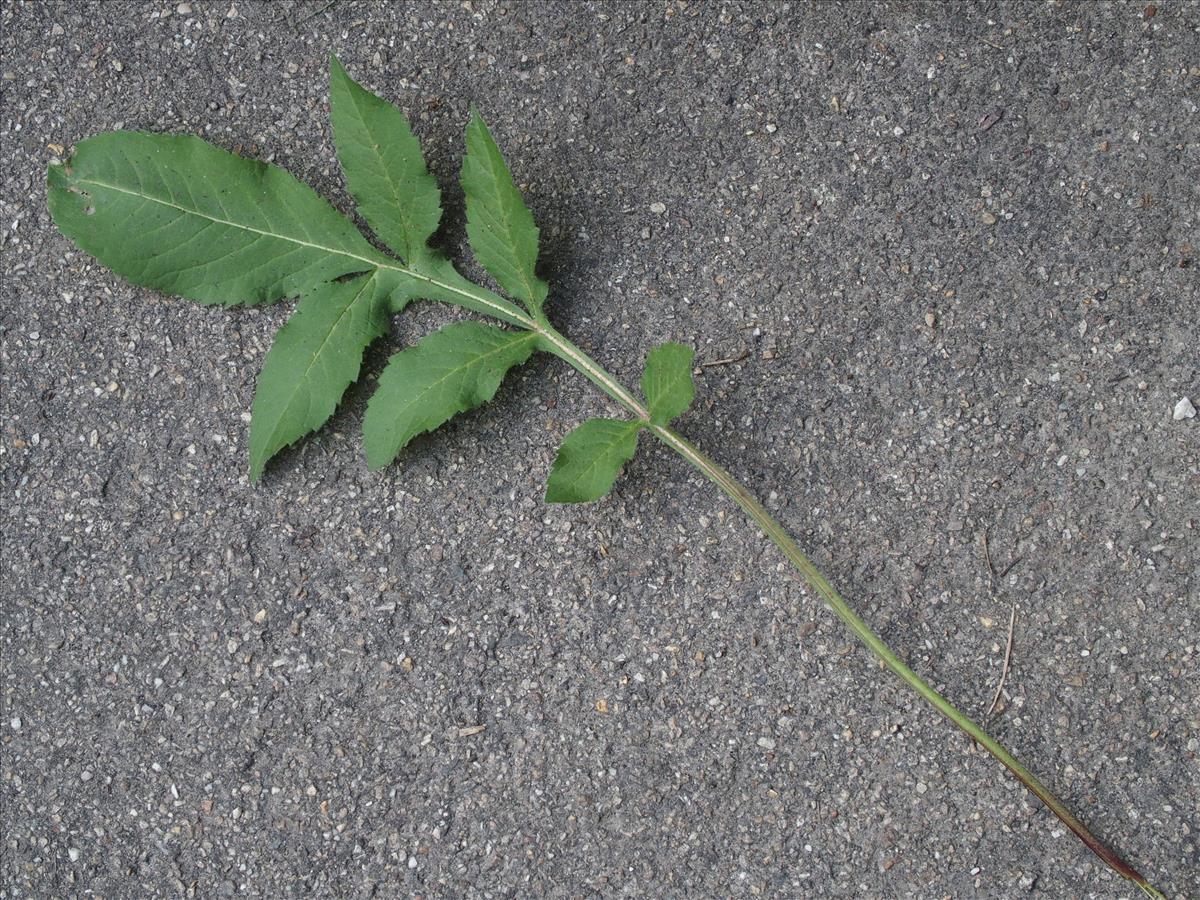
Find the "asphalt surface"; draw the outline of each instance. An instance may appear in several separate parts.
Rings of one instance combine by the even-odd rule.
[[[759,493],[898,652],[966,711],[984,717],[1002,673],[1010,610],[1016,604],[1010,671],[988,727],[1172,897],[1200,896],[1199,418],[1186,418],[1185,396],[1200,405],[1197,244],[1200,203],[1200,4],[1179,2],[947,6],[460,3],[447,6],[233,2],[61,4],[6,2],[2,6],[3,668],[0,897],[1130,897],[1134,895],[993,762],[872,662],[784,568],[782,558],[710,484],[648,439],[609,499],[584,507],[547,507],[540,497],[556,445],[572,425],[611,406],[570,369],[539,356],[508,381],[493,404],[419,440],[386,472],[367,472],[357,434],[371,379],[354,389],[329,427],[278,458],[260,487],[247,482],[247,424],[257,369],[288,309],[209,310],[125,284],[58,235],[45,208],[44,167],[78,139],[119,126],[194,134],[288,168],[349,211],[329,136],[326,56],[409,112],[448,197],[441,246],[467,261],[456,173],[469,103],[485,111],[541,226],[555,322],[630,383],[660,338],[693,344],[701,361],[697,403],[679,427]],[[372,379],[389,353],[459,313],[420,304],[369,354]]]

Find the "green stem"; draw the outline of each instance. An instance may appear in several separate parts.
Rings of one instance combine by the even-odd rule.
[[[636,417],[644,421],[646,428],[713,482],[751,518],[797,569],[808,586],[819,595],[855,636],[879,659],[932,706],[993,755],[1056,815],[1072,832],[1110,868],[1139,887],[1147,896],[1166,899],[1140,873],[1098,838],[1025,766],[1006,749],[905,664],[856,612],[811,561],[785,529],[753,495],[722,467],[671,428],[652,424],[643,405],[611,375],[590,357],[543,320],[538,323],[543,348],[565,360]]]

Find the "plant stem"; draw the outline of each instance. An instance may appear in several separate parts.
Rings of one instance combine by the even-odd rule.
[[[811,561],[785,529],[754,496],[721,466],[671,428],[652,424],[644,406],[608,372],[542,319],[538,324],[543,348],[565,360],[636,417],[646,422],[643,426],[712,481],[740,507],[784,554],[800,574],[807,585],[820,596],[846,626],[872,653],[931,705],[994,756],[1055,814],[1070,830],[1112,870],[1134,883],[1148,896],[1165,900],[1165,895],[1149,884],[1141,874],[1097,837],[1027,768],[1006,749],[905,664],[856,612]]]

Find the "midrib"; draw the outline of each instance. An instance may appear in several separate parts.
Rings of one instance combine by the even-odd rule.
[[[471,293],[460,288],[390,261],[383,257],[376,259],[341,249],[308,241],[289,235],[259,229],[252,226],[219,217],[148,194],[94,179],[80,179],[75,183],[95,186],[172,208],[182,213],[251,233],[293,243],[302,246],[351,259],[357,260],[377,269],[388,269],[438,287],[486,306],[500,314],[501,318],[508,319],[514,318],[512,313],[484,297]],[[523,323],[526,327],[532,327],[533,322]]]

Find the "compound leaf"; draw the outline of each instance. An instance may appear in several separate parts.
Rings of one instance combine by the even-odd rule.
[[[641,422],[594,418],[583,423],[567,435],[559,449],[548,480],[546,501],[554,503],[588,502],[601,498],[610,490],[621,468],[635,454]]]
[[[493,397],[507,371],[528,359],[535,348],[537,334],[529,331],[513,331],[473,322],[462,322],[449,325],[423,338],[414,346],[391,357],[369,402],[363,426],[365,448],[369,466],[376,469],[388,465],[413,437],[436,428],[458,413],[480,406]]]
[[[359,212],[382,242],[408,262],[415,263],[428,253],[427,242],[437,228],[441,217],[440,188],[425,166],[419,142],[399,109],[363,88],[351,79],[336,56],[331,56],[330,103],[335,146],[345,174],[348,187],[357,204]]]
[[[522,301],[531,312],[539,311],[548,291],[548,285],[535,274],[539,232],[495,142],[478,112],[473,109],[466,133],[467,152],[462,166],[461,181],[466,196],[467,232],[470,245],[478,261],[509,295]]]
[[[694,385],[692,379],[692,366],[694,351],[689,347],[676,343],[665,343],[652,350],[647,358],[641,381],[643,394],[648,404],[651,421],[657,425],[665,425],[688,409],[694,398]]]
[[[387,329],[388,298],[387,275],[378,271],[351,279],[323,284],[303,297],[289,321],[279,330],[259,376],[253,407],[250,437],[251,480],[258,480],[267,462],[277,451],[323,425],[335,409],[347,387],[358,377],[365,348]]]
[[[387,260],[348,221],[308,187],[282,169],[239,157],[194,137],[117,131],[84,140],[66,165],[51,167],[48,174],[49,208],[58,227],[82,249],[134,283],[208,303],[231,305],[264,303],[299,294],[339,276],[366,271]]]

